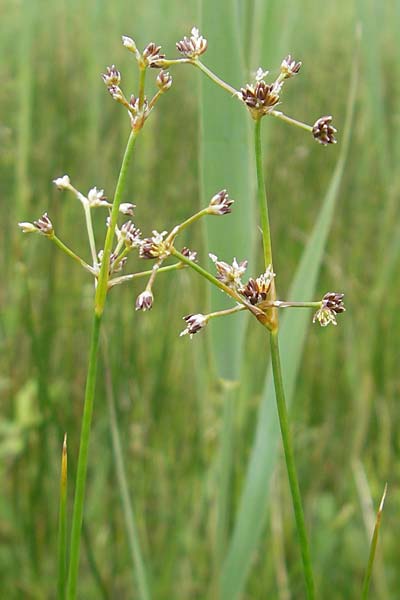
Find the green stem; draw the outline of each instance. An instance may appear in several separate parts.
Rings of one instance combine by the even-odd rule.
[[[60,249],[74,260],[80,264],[84,269],[88,271],[93,275],[96,275],[95,270],[76,254],[60,240],[57,236],[54,235],[49,237]]]
[[[255,144],[256,169],[257,173],[257,197],[260,215],[263,244],[263,251],[265,267],[272,266],[273,265],[272,256],[272,251],[270,233],[270,227],[269,220],[267,199],[264,176],[262,155],[261,132],[261,119],[257,119],[255,122],[255,132],[254,136]]]
[[[90,249],[93,263],[93,267],[95,267],[97,263],[97,254],[94,235],[93,228],[91,213],[91,208],[86,200],[83,205],[88,236]]]
[[[264,314],[256,307],[251,305],[244,301],[242,297],[236,292],[220,281],[199,265],[193,261],[187,258],[179,252],[173,247],[170,248],[170,253],[184,263],[189,266],[200,274],[217,287],[233,298],[237,302],[243,305],[256,316]]]
[[[313,128],[313,127],[286,115],[279,111],[271,111],[269,114],[289,124],[294,125],[309,132],[312,132]]]
[[[115,278],[109,280],[108,285],[109,289],[115,286],[135,279],[144,277],[152,275],[153,270],[148,270],[142,272],[134,273]],[[157,272],[159,273],[167,272],[177,270],[184,268],[183,264],[179,262],[165,267],[160,267]]]
[[[312,567],[303,511],[297,474],[296,470],[287,409],[285,399],[279,351],[278,334],[277,330],[270,333],[270,346],[276,399],[285,459],[292,499],[293,506],[300,545],[305,580],[306,584],[308,600],[313,600],[315,596]]]
[[[119,207],[121,203],[123,194],[125,187],[129,163],[133,153],[134,146],[138,132],[132,130],[130,134],[123,159],[119,176],[114,197],[110,220],[110,224],[108,228],[103,252],[103,256],[96,293],[95,302],[95,313],[100,316],[103,312],[107,293],[109,276],[109,265],[112,248],[113,240],[119,212]]]
[[[192,64],[198,68],[210,79],[220,87],[229,93],[233,96],[241,100],[240,93],[233,87],[229,84],[224,81],[220,78],[207,67],[198,59],[193,59]]]
[[[285,399],[279,351],[278,334],[278,320],[272,319],[270,337],[271,357],[275,391],[280,427],[285,459],[291,493],[296,525],[298,533],[308,600],[313,600],[315,596],[311,560],[298,481],[290,432],[288,414]],[[261,118],[255,121],[255,147],[257,178],[257,193],[262,231],[265,266],[272,265],[272,253],[267,198],[264,178],[261,139]]]
[[[93,409],[98,358],[99,337],[102,315],[94,313],[88,369],[82,423],[76,481],[74,505],[72,524],[70,552],[70,560],[67,593],[67,600],[75,600],[76,597],[81,535],[85,492],[87,471],[89,442]]]

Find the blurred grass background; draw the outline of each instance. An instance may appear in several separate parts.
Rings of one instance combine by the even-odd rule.
[[[396,24],[400,16],[400,4],[365,0],[321,6],[311,1],[221,2],[227,11],[236,11],[241,60],[233,85],[241,85],[260,64],[274,73],[288,51],[303,62],[302,74],[286,86],[284,112],[311,123],[322,114],[334,114],[340,144],[322,149],[303,133],[271,119],[264,122],[267,179],[280,297],[284,298],[314,223],[339,154],[357,23],[362,25],[360,77],[350,151],[317,290],[317,299],[330,289],[345,291],[347,311],[336,328],[325,330],[310,326],[292,408],[292,421],[300,479],[320,598],[359,598],[374,511],[387,480],[389,488],[373,582],[375,598],[394,598],[399,588],[398,550],[400,453],[397,426],[399,415],[399,318],[400,181],[399,44]],[[91,279],[42,238],[21,236],[16,221],[32,220],[47,210],[61,238],[88,257],[81,210],[74,199],[56,191],[51,181],[66,172],[82,192],[96,185],[111,197],[129,129],[125,112],[110,99],[99,76],[107,64],[115,63],[122,73],[124,91],[133,90],[138,78],[132,59],[120,43],[121,34],[131,35],[142,48],[150,41],[161,43],[168,56],[175,55],[175,43],[200,20],[198,2],[151,0],[140,6],[125,0],[112,5],[101,0],[1,1],[0,75],[1,262],[3,276],[0,291],[0,581],[4,598],[55,598],[59,467],[63,432],[68,431],[70,502],[76,462],[91,316]],[[206,363],[207,336],[179,340],[183,315],[206,310],[206,286],[187,270],[158,278],[153,312],[135,315],[134,298],[144,288],[138,282],[112,291],[106,319],[111,371],[130,490],[154,599],[213,597],[219,558],[215,556],[220,504],[219,438],[225,420],[223,399],[214,381],[218,366]],[[164,98],[139,139],[126,199],[137,204],[135,222],[144,231],[168,229],[207,201],[201,167],[204,160],[200,74],[185,67],[174,70],[174,87]],[[111,443],[104,363],[99,372],[91,451],[80,584],[81,598],[137,598],[136,578],[131,565]],[[284,467],[278,463],[270,493],[267,523],[252,559],[242,598],[303,598],[303,590],[296,536]],[[232,444],[226,534],[230,538],[252,444],[267,362],[262,328],[249,327],[242,352],[242,381],[231,421]],[[212,4],[202,3],[203,32],[219,59],[220,76],[230,77],[233,57],[225,43],[226,18],[215,15],[212,38],[206,25],[213,22]],[[182,241],[199,250],[201,263],[208,264],[200,227]],[[215,111],[228,111],[232,100],[221,92],[215,95]],[[220,155],[222,173],[230,173],[230,155]],[[229,262],[237,253],[237,233],[230,240]],[[103,215],[96,215],[99,237],[103,231]],[[254,264],[261,265],[258,243]],[[229,236],[229,215],[223,223]]]

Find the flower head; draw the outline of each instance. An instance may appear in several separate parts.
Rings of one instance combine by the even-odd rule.
[[[71,185],[69,176],[68,175],[64,175],[64,176],[55,179],[53,182],[59,190],[68,190],[73,189]]]
[[[252,305],[256,305],[266,300],[272,284],[275,274],[272,270],[272,266],[270,264],[264,273],[257,278],[256,279],[250,278],[247,284],[239,289],[239,291]]]
[[[121,203],[119,207],[119,212],[120,212],[125,215],[133,216],[134,214],[134,210],[136,207],[137,206],[131,203]]]
[[[37,220],[32,223],[28,222],[21,222],[17,224],[22,230],[23,233],[41,233],[42,235],[51,236],[54,234],[53,226],[46,212]]]
[[[227,214],[231,212],[231,206],[234,202],[234,200],[230,199],[226,190],[227,189],[223,189],[215,195],[214,195],[209,204],[209,208],[208,213],[214,215],[223,215]]]
[[[133,39],[127,36],[122,36],[122,40],[124,47],[125,47],[130,51],[134,53],[137,57],[140,56],[136,45]]]
[[[179,52],[183,55],[188,58],[196,58],[204,53],[207,49],[208,43],[206,39],[201,35],[198,28],[193,27],[191,31],[191,37],[185,37],[180,41],[176,43],[176,47]]]
[[[157,77],[156,82],[157,85],[160,91],[165,92],[171,88],[172,82],[173,81],[171,76],[168,72],[161,70]]]
[[[153,305],[154,297],[151,291],[149,290],[145,290],[138,296],[136,300],[135,309],[138,310],[147,311],[151,309]]]
[[[97,187],[93,187],[88,193],[87,199],[90,207],[93,208],[97,207],[106,206],[110,207],[112,206],[109,202],[108,203],[104,194],[104,190],[102,189],[99,190]]]
[[[121,76],[120,72],[116,69],[115,65],[110,66],[112,67],[106,67],[106,72],[101,75],[102,78],[107,87],[118,86],[120,86],[119,85],[121,81]]]
[[[316,141],[323,145],[334,144],[337,142],[334,135],[337,131],[335,127],[332,126],[332,116],[325,116],[318,119],[315,123],[312,130],[312,135]]]
[[[157,46],[154,42],[150,42],[145,48],[142,55],[145,65],[154,68],[160,68],[159,61],[165,58],[165,55],[160,53],[161,46]]]
[[[181,254],[193,262],[196,262],[197,258],[197,252],[195,251],[193,251],[186,247],[183,247],[181,251]]]
[[[141,233],[140,229],[136,228],[133,222],[130,220],[125,223],[122,226],[119,233],[121,239],[123,239],[127,247],[140,247],[142,242],[141,237]]]
[[[253,84],[247,84],[245,88],[241,88],[240,92],[242,100],[250,110],[250,111],[255,118],[259,118],[260,115],[264,115],[270,112],[276,106],[279,101],[280,86],[275,84],[267,84],[262,79]]]
[[[169,250],[167,246],[164,241],[167,231],[160,233],[155,230],[154,229],[152,237],[144,238],[140,245],[140,257],[146,259],[164,258],[169,255]]]
[[[248,263],[247,259],[238,263],[236,258],[233,259],[232,266],[223,261],[219,261],[217,257],[213,254],[209,254],[209,256],[214,263],[216,267],[217,271],[217,279],[229,287],[235,289],[239,289],[242,285],[241,278],[246,270]]]
[[[296,62],[289,53],[282,62],[280,67],[281,75],[286,79],[294,76],[298,74],[302,65],[302,62]]]
[[[343,304],[344,293],[341,293],[330,292],[325,294],[321,302],[321,306],[318,310],[314,315],[313,320],[313,324],[317,321],[324,327],[330,324],[337,325],[336,314],[342,313],[346,310]]]
[[[182,336],[189,334],[190,338],[192,338],[194,334],[198,333],[202,329],[207,325],[209,319],[206,315],[200,314],[190,314],[182,318],[186,321],[187,327],[179,334]]]

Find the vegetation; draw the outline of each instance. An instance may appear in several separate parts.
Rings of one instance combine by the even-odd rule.
[[[356,598],[371,585],[376,598],[391,598],[399,586],[397,565],[398,445],[395,428],[399,387],[397,371],[399,227],[396,166],[400,151],[396,102],[399,47],[395,27],[398,8],[366,0],[322,9],[310,2],[243,3],[237,15],[229,2],[202,2],[202,19],[194,6],[150,1],[143,8],[92,1],[44,4],[38,1],[25,4],[9,1],[4,19],[2,78],[1,110],[2,243],[3,283],[0,299],[1,423],[0,573],[6,598],[54,597],[64,570],[62,540],[70,535],[93,297],[91,277],[38,236],[25,240],[15,223],[35,219],[46,210],[67,243],[90,262],[75,201],[56,190],[50,182],[67,171],[79,189],[102,188],[112,198],[127,136],[126,116],[109,98],[99,76],[114,61],[131,88],[138,88],[138,76],[128,53],[118,43],[121,34],[132,35],[141,49],[151,40],[162,44],[167,56],[177,55],[174,44],[197,23],[210,42],[205,63],[237,88],[244,85],[258,66],[272,70],[289,51],[303,62],[301,74],[285,91],[285,112],[312,123],[322,114],[335,114],[339,144],[320,149],[307,134],[269,117],[263,124],[263,146],[279,297],[306,301],[331,289],[345,292],[347,312],[336,329],[311,327],[312,312],[293,310],[281,333],[284,382],[291,405],[290,420],[318,597]],[[107,343],[100,357],[89,456],[78,596],[84,598],[132,597],[177,598],[215,597],[218,588],[223,598],[303,598],[304,587],[289,488],[275,440],[279,438],[267,369],[265,331],[241,314],[219,319],[191,341],[179,337],[183,316],[223,300],[219,291],[209,299],[209,288],[189,268],[157,278],[153,311],[135,314],[135,299],[145,286],[137,281],[111,291],[104,318]],[[173,226],[206,205],[215,191],[226,186],[236,202],[233,213],[207,226],[207,245],[199,227],[181,240],[197,250],[204,265],[209,249],[226,260],[249,258],[249,274],[263,272],[262,248],[255,224],[255,166],[243,108],[188,66],[173,71],[174,85],[148,123],[130,167],[123,201],[137,204],[135,220],[144,232]],[[68,433],[67,536],[60,513],[60,463],[64,432]],[[368,551],[377,509],[386,480],[388,488],[378,547]],[[104,218],[94,220],[96,237],[103,239]],[[357,94],[354,115],[345,127],[353,92]]]

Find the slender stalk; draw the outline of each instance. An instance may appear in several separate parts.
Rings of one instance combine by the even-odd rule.
[[[50,238],[60,249],[74,260],[80,264],[83,268],[89,272],[94,275],[96,274],[95,270],[76,254],[60,240],[57,236],[53,235]]]
[[[369,590],[373,567],[376,551],[381,520],[383,509],[387,491],[387,485],[386,483],[379,507],[377,512],[375,524],[373,534],[371,541],[368,562],[363,584],[362,595],[362,600],[367,600],[369,594]]]
[[[97,263],[97,254],[94,235],[93,228],[91,213],[91,209],[88,203],[84,201],[83,205],[88,236],[90,249],[92,258],[93,266],[94,268]]]
[[[210,79],[220,87],[232,95],[240,99],[240,95],[238,91],[233,87],[229,84],[224,81],[220,78],[207,67],[198,59],[193,59],[192,64],[198,68]]]
[[[279,111],[271,111],[270,114],[275,117],[291,125],[294,125],[309,132],[312,132],[313,128],[313,127],[286,115]]]
[[[171,254],[196,271],[217,287],[233,298],[235,301],[245,306],[249,310],[257,317],[264,315],[263,311],[260,310],[256,307],[244,301],[242,297],[234,290],[229,287],[220,281],[199,265],[186,257],[179,252],[172,246],[170,250]]]
[[[70,552],[70,560],[67,593],[67,600],[75,600],[76,594],[79,563],[80,546],[85,492],[87,471],[89,442],[94,401],[98,356],[99,338],[102,316],[95,313],[93,321],[92,334],[88,368],[82,423],[76,481],[74,505],[72,524]]]
[[[119,277],[114,278],[109,280],[108,285],[109,289],[117,285],[140,278],[150,276],[154,270],[148,270],[140,272],[129,274]],[[165,267],[161,267],[158,269],[158,273],[168,272],[181,269],[187,267],[180,262]]]
[[[295,464],[293,447],[291,439],[287,409],[285,400],[278,341],[278,322],[276,315],[272,314],[270,338],[271,358],[277,407],[285,459],[291,493],[296,525],[298,533],[308,600],[313,600],[315,596],[312,567],[299,486]],[[255,121],[254,135],[257,178],[257,194],[263,238],[263,250],[265,266],[272,265],[272,252],[267,200],[263,169],[261,137],[261,118]],[[271,293],[275,294],[274,288]]]
[[[59,517],[58,534],[58,600],[65,600],[66,579],[67,571],[67,514],[66,510],[67,494],[67,434],[65,434],[62,450],[60,485]]]
[[[110,222],[107,233],[103,251],[103,256],[96,293],[95,302],[95,313],[100,316],[103,311],[108,287],[110,255],[111,255],[113,239],[119,211],[119,207],[121,203],[126,181],[129,163],[132,156],[135,142],[139,131],[132,130],[130,134],[123,159],[115,193],[110,218]]]
[[[122,506],[125,520],[129,547],[132,562],[135,572],[138,589],[138,597],[142,600],[148,600],[151,598],[148,581],[148,576],[144,560],[141,549],[135,515],[130,494],[124,459],[120,434],[118,424],[110,365],[109,367],[107,337],[104,335],[101,340],[102,344],[102,352],[105,368],[106,393],[110,423],[111,437],[116,469],[116,473],[119,486]]]
[[[263,244],[263,253],[265,266],[273,265],[272,256],[272,251],[270,233],[270,229],[267,198],[264,177],[262,153],[261,134],[261,119],[257,119],[255,122],[254,136],[256,164],[257,180],[257,197],[260,214],[260,216]]]
[[[299,486],[296,470],[287,409],[285,399],[279,351],[278,332],[277,330],[270,333],[270,340],[271,356],[278,413],[286,464],[292,499],[293,506],[300,545],[303,567],[307,590],[307,598],[311,600],[315,598],[314,586],[311,560],[307,536]]]

